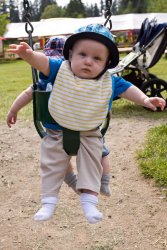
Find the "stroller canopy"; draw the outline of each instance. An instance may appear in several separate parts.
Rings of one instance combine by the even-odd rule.
[[[157,23],[156,19],[154,19],[150,21],[149,20],[147,17],[143,22],[141,28],[137,41],[136,45],[134,47],[134,51],[137,48],[144,54],[148,55],[149,59],[149,62],[146,62],[146,68],[149,68],[156,64],[165,50],[167,45],[167,23],[163,23],[159,24]],[[142,58],[141,56],[140,59]]]

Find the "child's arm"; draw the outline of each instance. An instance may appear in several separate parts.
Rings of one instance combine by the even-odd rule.
[[[157,107],[160,107],[162,111],[165,107],[166,103],[164,99],[163,98],[155,97],[149,97],[144,94],[140,89],[135,86],[131,86],[124,92],[119,96],[126,99],[127,99],[139,105],[144,106],[151,109],[151,110],[156,111]]]
[[[20,42],[20,44],[19,45],[15,44],[11,44],[9,47],[11,48],[6,51],[16,54],[28,63],[34,68],[41,72],[46,76],[48,76],[50,71],[49,66],[49,60],[47,56],[46,56],[42,53],[34,51],[32,49],[28,44],[24,42]]]
[[[19,110],[29,103],[32,99],[32,91],[31,87],[29,87],[21,93],[15,100],[12,105],[7,115],[7,117],[6,121],[8,126],[11,127],[11,125],[16,123],[17,118],[17,114]]]

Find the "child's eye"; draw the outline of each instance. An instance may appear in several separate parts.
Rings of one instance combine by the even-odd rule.
[[[95,57],[93,58],[97,61],[101,61],[101,58],[99,57]]]
[[[87,55],[83,52],[80,52],[79,55],[84,57],[85,56]]]

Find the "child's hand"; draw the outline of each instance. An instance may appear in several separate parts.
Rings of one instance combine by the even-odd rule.
[[[8,113],[6,121],[9,128],[10,127],[11,129],[11,125],[15,124],[17,120],[17,113],[15,113],[11,111],[8,112],[10,113]]]
[[[156,111],[158,106],[159,107],[160,107],[161,110],[165,110],[164,109],[166,105],[166,103],[164,99],[163,98],[155,97],[150,97],[145,98],[144,102],[144,106],[151,109],[151,110]]]
[[[11,48],[6,51],[16,54],[17,54],[22,58],[23,56],[23,58],[28,54],[34,53],[33,52],[33,51],[31,47],[26,43],[24,42],[20,42],[20,44],[12,44],[8,46]]]

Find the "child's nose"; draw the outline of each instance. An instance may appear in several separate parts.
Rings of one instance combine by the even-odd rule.
[[[85,59],[85,63],[89,65],[92,64],[92,59],[90,57],[86,57]]]

